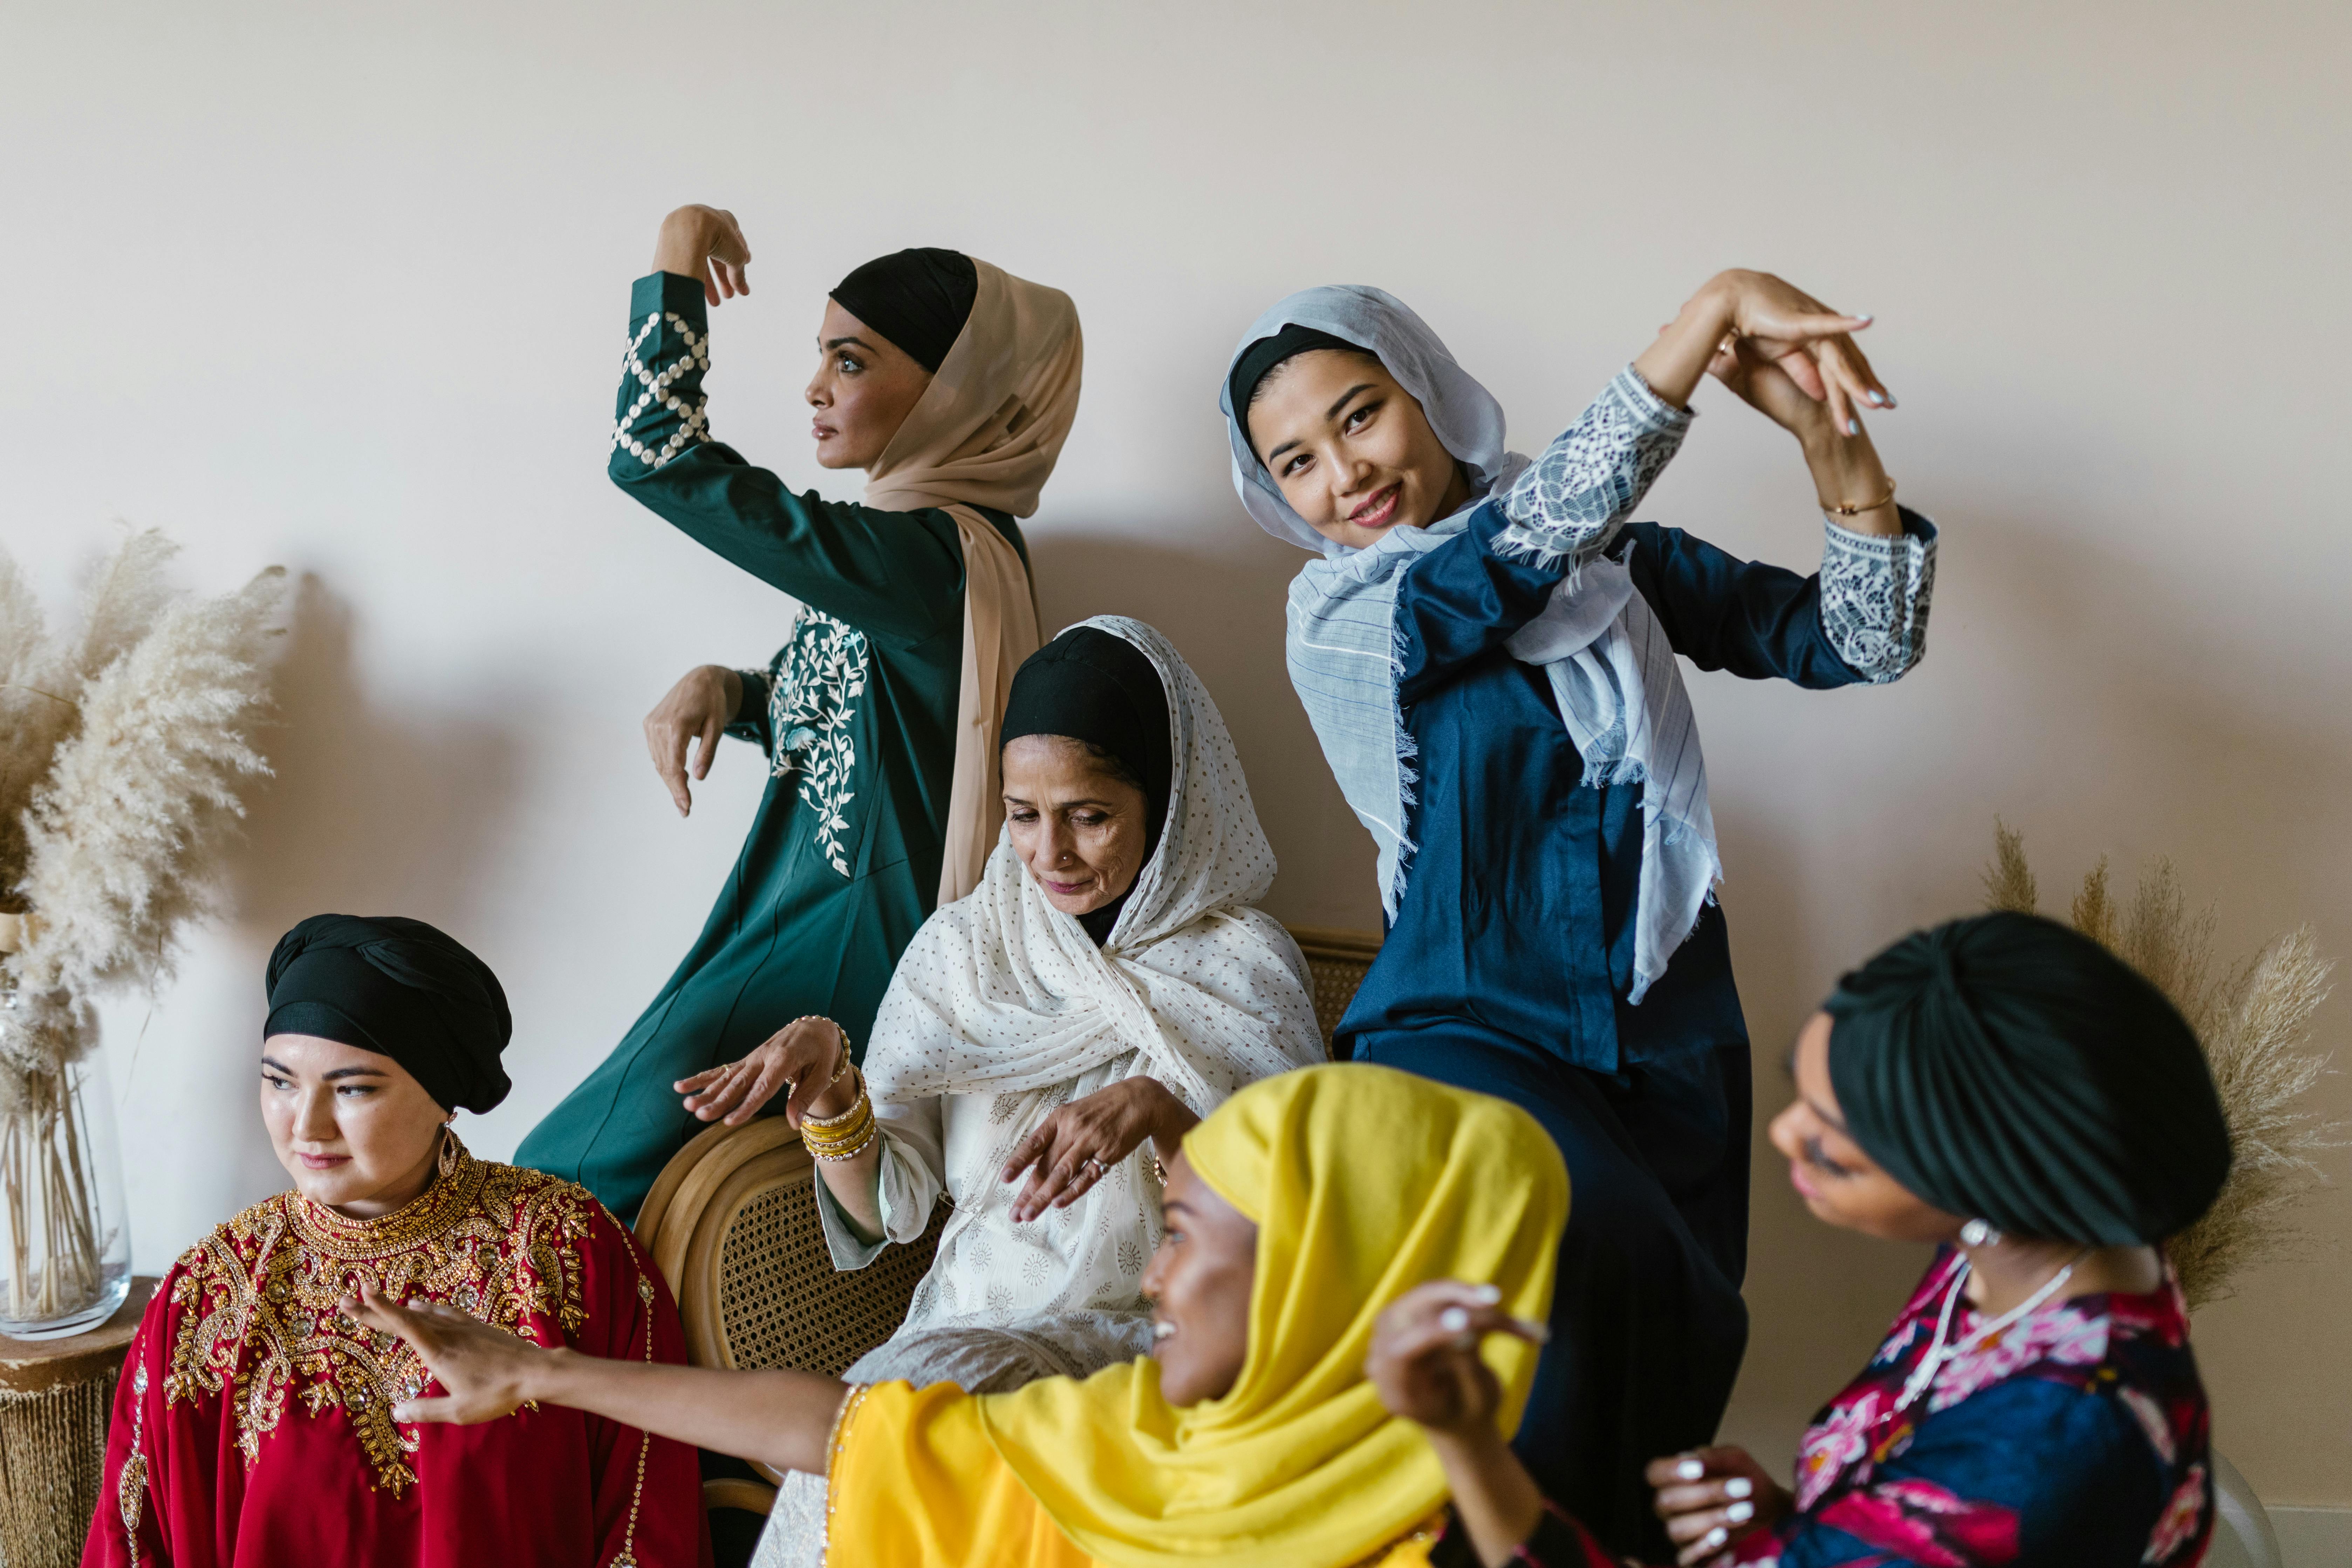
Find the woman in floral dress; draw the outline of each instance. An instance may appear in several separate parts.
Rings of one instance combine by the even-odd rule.
[[[1770,1130],[1795,1186],[1818,1218],[1887,1240],[1937,1243],[1928,1271],[1863,1373],[1822,1409],[1801,1440],[1792,1489],[1780,1487],[1743,1449],[1704,1448],[1655,1459],[1649,1475],[1678,1563],[1786,1568],[2195,1568],[2214,1523],[2208,1404],[2189,1345],[2187,1307],[2159,1247],[2209,1208],[2231,1169],[2231,1142],[2203,1055],[2189,1026],[2153,986],[2087,937],[2034,916],[1993,913],[1913,935],[1852,973],[1800,1034],[1791,1059],[1796,1096]],[[1433,1563],[1620,1568],[1582,1524],[1546,1500],[1496,1431],[1496,1389],[1474,1350],[1480,1333],[1517,1331],[1472,1285],[1442,1280],[1404,1298],[1385,1315],[1370,1365],[1389,1409],[1422,1421],[1449,1473],[1455,1512]]]
[[[819,369],[807,388],[819,464],[866,470],[863,503],[799,493],[711,437],[703,384],[711,353],[706,309],[748,289],[749,248],[731,214],[691,205],[665,220],[652,273],[635,283],[609,465],[613,481],[684,534],[798,602],[790,638],[762,669],[696,668],[646,721],[655,763],[683,814],[722,732],[758,744],[772,774],[742,849],[697,942],[612,1054],[523,1141],[517,1162],[582,1183],[619,1214],[634,1215],[667,1158],[721,1108],[681,1106],[679,1082],[742,1061],[747,1079],[770,1069],[794,1029],[836,1040],[835,1019],[860,1049],[899,954],[927,917],[974,887],[1001,823],[995,725],[1013,671],[1039,643],[1019,518],[1033,514],[1075,415],[1083,358],[1077,316],[1067,296],[950,250],[906,250],[857,268],[831,293],[818,333]]]

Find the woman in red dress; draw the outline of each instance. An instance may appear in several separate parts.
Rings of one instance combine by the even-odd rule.
[[[418,921],[324,915],[299,923],[272,954],[259,1088],[262,1120],[295,1187],[232,1217],[177,1259],[146,1310],[117,1392],[99,1510],[84,1551],[84,1568],[135,1564],[198,1568],[332,1563],[422,1568],[709,1564],[709,1548],[693,1448],[569,1408],[529,1408],[481,1427],[423,1426],[395,1422],[392,1408],[432,1381],[413,1350],[344,1317],[336,1304],[364,1285],[404,1300],[449,1302],[532,1342],[647,1363],[685,1361],[679,1318],[660,1276],[630,1234],[583,1188],[536,1172],[474,1159],[449,1126],[456,1110],[488,1110],[509,1088],[498,1059],[511,1032],[503,990],[485,964],[452,939]]]

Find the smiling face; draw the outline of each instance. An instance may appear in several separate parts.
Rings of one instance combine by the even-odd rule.
[[[1469,482],[1461,466],[1439,441],[1420,404],[1371,355],[1323,348],[1297,354],[1279,364],[1261,381],[1244,415],[1246,434],[1291,508],[1323,537],[1354,549],[1372,544],[1396,525],[1425,526],[1450,514],[1469,499]]]
[[[1832,1225],[1889,1240],[1939,1242],[1956,1238],[1962,1220],[1920,1200],[1873,1161],[1846,1131],[1829,1073],[1829,1047],[1832,1020],[1827,1013],[1816,1013],[1801,1030],[1790,1061],[1796,1098],[1769,1125],[1773,1146],[1790,1161],[1790,1182],[1815,1215]]]
[[[1239,1377],[1246,1358],[1251,1291],[1254,1287],[1257,1226],[1207,1185],[1181,1152],[1169,1169],[1162,1206],[1164,1234],[1142,1277],[1141,1292],[1151,1303],[1161,1394],[1171,1405],[1183,1406],[1226,1395]]]
[[[277,1155],[303,1196],[360,1220],[392,1212],[425,1192],[435,1175],[447,1110],[437,1104],[405,1069],[389,1058],[318,1037],[283,1034],[269,1037],[263,1044],[258,1102]]]
[[[804,394],[814,413],[813,429],[818,463],[827,468],[866,468],[878,459],[933,378],[921,363],[857,320],[835,301],[828,298],[817,341],[820,363]]]
[[[1076,917],[1101,908],[1129,890],[1146,862],[1148,800],[1142,789],[1115,773],[1076,740],[1061,736],[1028,735],[1008,742],[1003,752],[1003,796],[1012,845],[1055,909]]]

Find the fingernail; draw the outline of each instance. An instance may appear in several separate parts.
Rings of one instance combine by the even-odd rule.
[[[1702,1462],[1695,1458],[1685,1458],[1678,1463],[1675,1472],[1677,1478],[1684,1480],[1697,1480],[1705,1475],[1705,1468]]]
[[[1478,1286],[1474,1293],[1474,1299],[1482,1304],[1490,1305],[1497,1303],[1501,1298],[1501,1293],[1498,1288],[1491,1284]]]
[[[1725,1516],[1730,1522],[1745,1522],[1754,1516],[1755,1507],[1752,1502],[1742,1501],[1733,1503],[1725,1510]]]
[[[1882,393],[1882,403],[1885,407],[1892,408],[1897,406],[1896,398],[1890,393]]]
[[[1733,1478],[1724,1483],[1725,1496],[1733,1499],[1745,1499],[1752,1494],[1753,1483],[1746,1478]]]
[[[1548,1343],[1550,1337],[1548,1324],[1538,1321],[1521,1318],[1514,1320],[1520,1331],[1527,1338],[1538,1344]]]
[[[1440,1315],[1439,1327],[1448,1332],[1457,1333],[1466,1330],[1470,1321],[1466,1310],[1458,1307],[1445,1309]]]
[[[1727,1531],[1724,1527],[1718,1526],[1709,1531],[1702,1542],[1702,1546],[1709,1550],[1725,1544],[1727,1540]]]
[[[1850,417],[1847,423],[1847,434],[1852,437],[1859,434],[1858,421]]]
[[[1865,323],[1874,322],[1874,313],[1856,313],[1854,319]]]

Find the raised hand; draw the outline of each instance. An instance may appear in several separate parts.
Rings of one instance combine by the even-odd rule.
[[[723,1121],[731,1127],[749,1122],[780,1089],[788,1094],[784,1115],[795,1130],[804,1115],[835,1115],[855,1103],[858,1082],[850,1066],[846,1036],[830,1019],[809,1017],[794,1021],[741,1058],[675,1081],[673,1089],[685,1095],[684,1108],[702,1121]]]
[[[1539,1345],[1549,1340],[1549,1327],[1503,1312],[1495,1287],[1440,1279],[1420,1286],[1391,1303],[1378,1318],[1365,1370],[1387,1410],[1435,1431],[1446,1433],[1492,1432],[1501,1398],[1500,1384],[1477,1352],[1480,1341],[1487,1333],[1501,1331]]]
[[[1729,331],[1738,334],[1743,357],[1752,363],[1774,366],[1808,397],[1827,405],[1832,429],[1847,435],[1858,434],[1857,403],[1890,409],[1895,405],[1852,336],[1871,325],[1871,317],[1840,314],[1775,275],[1736,268],[1719,276],[1715,285],[1723,289]]]
[[[716,307],[726,298],[749,292],[747,270],[751,256],[741,230],[731,212],[699,205],[688,205],[671,211],[661,225],[653,264],[654,269],[700,279],[709,306]]]
[[[741,677],[735,671],[718,665],[704,665],[688,671],[644,720],[644,733],[656,770],[683,816],[691,814],[689,777],[697,783],[707,778],[719,739],[740,705],[742,692]],[[699,743],[688,766],[689,746]]]
[[[1678,1552],[1677,1563],[1685,1568],[1712,1561],[1727,1552],[1732,1542],[1786,1516],[1793,1500],[1743,1448],[1711,1447],[1656,1459],[1646,1468],[1645,1478],[1655,1489],[1654,1506]]]
[[[533,1342],[492,1327],[452,1307],[438,1303],[402,1307],[368,1286],[360,1297],[345,1299],[340,1305],[344,1314],[369,1328],[398,1336],[411,1346],[446,1393],[439,1397],[409,1399],[394,1405],[392,1417],[401,1423],[439,1422],[471,1425],[502,1418],[536,1396],[532,1383],[550,1353]]]
[[[1140,1077],[1123,1080],[1055,1110],[1015,1150],[1002,1172],[1002,1180],[1010,1184],[1027,1171],[1030,1175],[1013,1203],[1012,1218],[1022,1223],[1076,1202],[1149,1136],[1171,1152],[1198,1119],[1156,1079]]]

